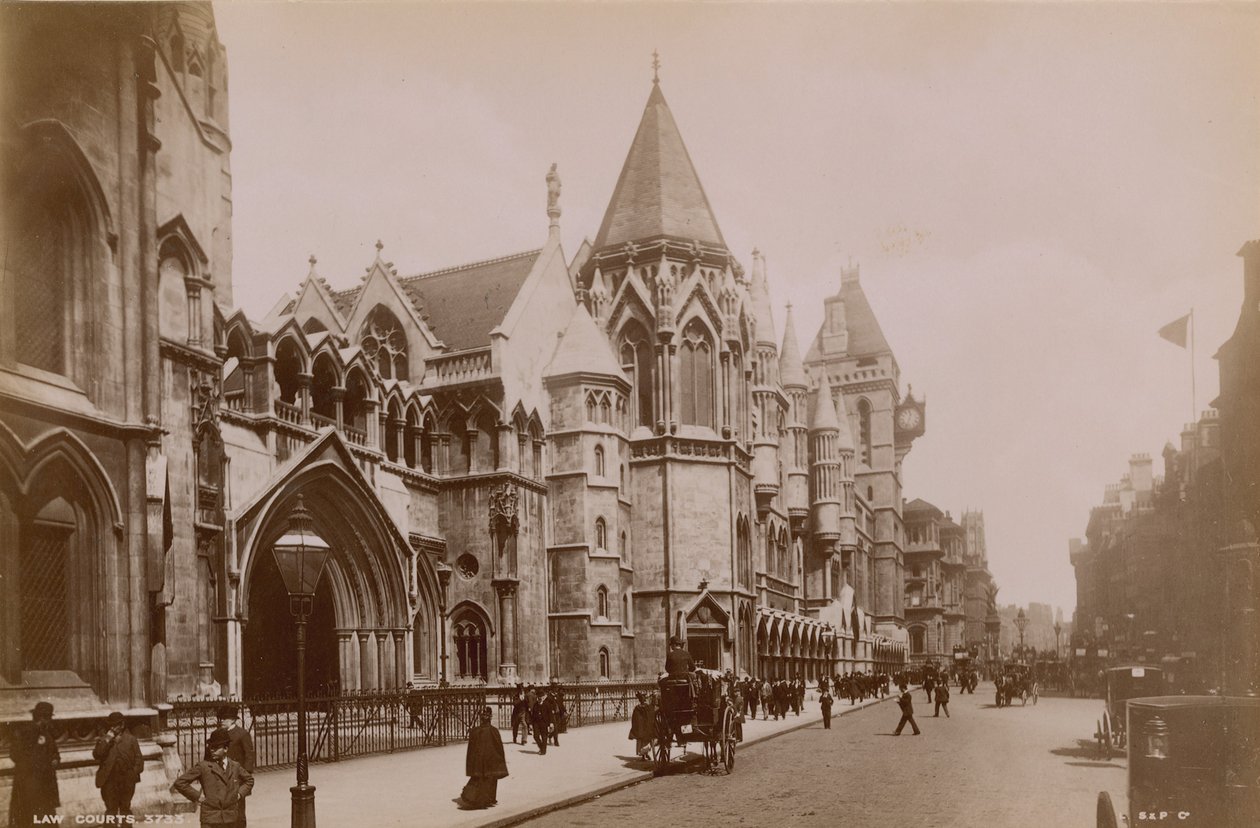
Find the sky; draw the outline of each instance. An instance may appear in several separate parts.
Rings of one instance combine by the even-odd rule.
[[[904,493],[953,512],[984,510],[990,563],[1003,603],[1041,601],[1072,611],[1076,587],[1066,548],[1134,452],[1158,453],[1219,391],[1214,351],[1233,332],[1243,292],[1239,247],[1260,230],[1260,4],[941,4],[215,3],[219,34],[228,51],[233,180],[234,302],[258,319],[306,276],[310,254],[334,288],[353,287],[374,258],[376,240],[404,275],[541,247],[547,232],[545,173],[556,162],[562,181],[562,242],[569,257],[598,227],[651,88],[653,51],[660,54],[660,82],[729,247],[748,269],[754,247],[765,254],[779,336],[790,301],[803,353],[822,321],[822,298],[838,291],[840,266],[853,261],[907,383],[927,401],[927,429],[903,463]],[[1194,400],[1189,353],[1159,338],[1155,331],[1194,308]]]

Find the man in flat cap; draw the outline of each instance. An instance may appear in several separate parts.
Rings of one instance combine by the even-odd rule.
[[[97,741],[93,750],[93,757],[100,763],[95,776],[95,784],[100,790],[108,815],[130,815],[132,799],[143,770],[143,759],[138,741],[128,729],[125,718],[121,712],[114,711],[106,718],[106,731]]]
[[[36,823],[36,819],[55,816],[60,805],[57,778],[57,770],[60,759],[52,723],[54,708],[50,702],[41,701],[32,708],[32,722],[15,729],[11,753],[13,765],[13,786],[9,809],[9,826],[25,828]]]

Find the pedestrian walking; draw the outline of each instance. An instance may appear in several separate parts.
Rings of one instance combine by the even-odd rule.
[[[655,737],[655,719],[654,712],[648,703],[646,692],[639,691],[635,693],[637,702],[632,711],[629,738],[636,741],[636,754],[641,758],[646,760],[651,758],[652,743]]]
[[[746,702],[749,718],[755,720],[761,692],[759,684],[753,679],[747,680]]]
[[[469,731],[466,759],[466,774],[469,778],[460,795],[460,808],[465,809],[483,809],[497,804],[497,781],[509,775],[500,733],[491,723],[493,716],[493,709],[487,705],[481,710],[479,724]]]
[[[109,714],[106,720],[106,732],[97,741],[93,750],[93,756],[99,764],[95,776],[95,785],[100,791],[108,815],[132,815],[131,803],[143,769],[143,759],[137,738],[127,728],[125,718],[121,712],[115,711]]]
[[[565,707],[561,688],[557,680],[553,680],[553,686],[551,694],[553,700],[551,736],[553,746],[558,747],[558,736],[562,733],[567,732],[568,713]]]
[[[200,805],[200,824],[237,828],[240,802],[252,792],[254,781],[253,776],[238,763],[227,756],[230,739],[227,731],[218,729],[210,734],[207,745],[207,757],[182,774],[173,785],[174,790],[189,800]]]
[[[907,723],[911,726],[914,735],[920,735],[920,731],[914,718],[913,711],[913,702],[911,693],[907,690],[907,685],[903,684],[899,686],[900,694],[898,702],[901,712],[901,718],[894,733],[895,736],[899,736],[902,730]]]
[[[948,685],[944,684],[937,687],[935,695],[935,710],[934,717],[938,717],[943,709],[947,718],[951,717],[950,716],[948,705],[950,698],[950,691]]]
[[[926,692],[928,704],[933,702],[933,692],[936,686],[936,679],[930,674],[928,674],[923,681],[923,687]]]
[[[511,716],[512,736],[513,744],[517,744],[518,733],[521,738],[520,744],[527,744],[529,735],[529,702],[523,684],[517,683]]]
[[[769,681],[766,680],[762,682],[760,695],[763,711],[763,721],[768,719],[773,703],[773,689]]]
[[[9,825],[13,828],[27,828],[33,824],[49,822],[46,818],[55,817],[60,804],[57,775],[60,759],[53,726],[54,708],[50,702],[40,701],[31,709],[32,721],[15,727],[10,757],[13,764],[12,791],[9,807]]]
[[[217,715],[220,729],[227,733],[229,740],[227,758],[237,763],[248,773],[252,775],[256,769],[256,751],[249,731],[240,725],[238,707],[226,705],[219,708]],[[237,823],[238,828],[246,828],[247,823],[245,798],[239,800],[239,809]]]
[[[539,750],[540,755],[546,755],[550,734],[550,730],[553,725],[554,702],[550,692],[546,692],[533,708],[531,722],[534,738]]]
[[[831,721],[833,698],[827,690],[823,690],[819,699],[823,722],[824,729],[831,729]]]

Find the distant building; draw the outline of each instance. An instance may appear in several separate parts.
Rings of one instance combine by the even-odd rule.
[[[964,640],[969,649],[974,649],[978,656],[987,653],[988,636],[984,623],[988,616],[990,596],[997,587],[988,566],[986,537],[983,512],[967,510],[962,514],[964,579]]]
[[[910,661],[916,665],[933,662],[943,667],[952,661],[954,647],[963,645],[965,639],[964,564],[964,529],[931,503],[916,498],[904,507],[907,543],[905,557],[905,604],[906,622],[910,637]]]

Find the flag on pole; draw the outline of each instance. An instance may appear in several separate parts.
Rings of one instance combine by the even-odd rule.
[[[1158,335],[1162,338],[1180,347],[1185,348],[1187,344],[1187,331],[1191,314],[1186,315],[1165,325],[1158,330]]]

